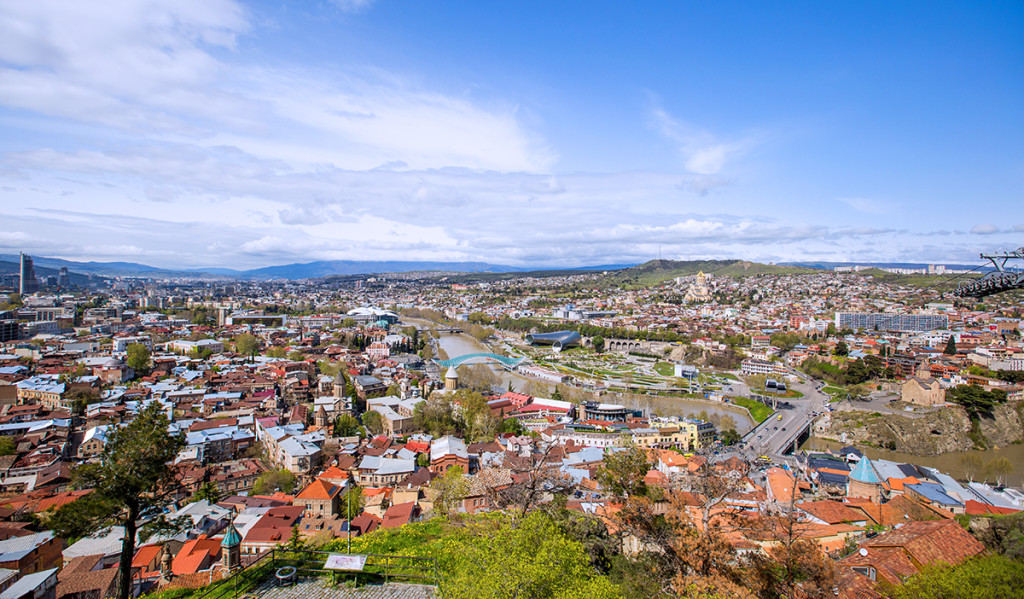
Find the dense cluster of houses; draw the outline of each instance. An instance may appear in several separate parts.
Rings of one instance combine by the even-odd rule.
[[[183,292],[180,298],[129,287],[102,306],[80,297],[32,297],[14,315],[16,333],[0,341],[0,595],[50,592],[59,599],[109,595],[123,532],[116,529],[69,544],[39,525],[49,512],[84,496],[73,484],[73,466],[100,458],[110,434],[150,403],[159,403],[185,444],[174,464],[181,490],[167,515],[191,519],[192,527],[171,537],[152,539],[138,547],[132,561],[135,580],[142,589],[204,585],[296,535],[310,542],[360,535],[429,517],[452,502],[434,482],[455,467],[464,482],[453,509],[467,513],[501,509],[523,498],[522,489],[543,480],[542,492],[527,495],[535,502],[565,494],[569,508],[604,519],[613,528],[616,508],[596,476],[610,453],[641,447],[652,465],[644,480],[650,486],[687,492],[687,510],[702,511],[710,499],[693,490],[692,477],[708,469],[716,431],[709,423],[685,418],[651,418],[617,404],[575,403],[509,391],[486,399],[495,420],[516,420],[518,430],[474,442],[452,435],[433,437],[417,425],[417,407],[436,394],[455,394],[458,374],[429,372],[393,311],[371,308],[297,316],[246,310],[236,296],[289,308],[322,306],[328,301],[436,308],[455,319],[480,311],[493,318],[527,316],[590,320],[594,325],[631,331],[671,329],[711,352],[725,352],[724,335],[749,335],[751,356],[742,366],[752,374],[770,374],[811,357],[831,361],[840,342],[850,351],[845,360],[875,356],[902,378],[903,398],[913,403],[938,404],[946,387],[967,382],[1006,390],[1011,399],[1020,399],[1021,389],[975,371],[1024,369],[1016,320],[1004,314],[972,312],[938,304],[927,309],[947,316],[949,331],[856,331],[826,336],[834,307],[878,312],[903,310],[912,291],[888,287],[882,295],[865,277],[831,275],[703,280],[693,303],[664,301],[692,284],[688,279],[649,289],[613,291],[568,309],[547,300],[545,291],[565,282],[559,278],[527,281],[531,291],[499,304],[488,300],[488,284],[436,287],[427,292],[410,285],[328,293],[296,285],[292,288]],[[960,483],[930,468],[868,459],[852,449],[839,455],[808,454],[793,468],[725,460],[710,465],[717,475],[729,478],[732,491],[712,509],[761,516],[785,514],[799,522],[800,534],[838,558],[849,597],[870,597],[878,581],[898,582],[936,561],[958,562],[982,550],[951,518],[959,514],[1007,513],[1024,509],[1024,495],[978,483]],[[198,323],[145,308],[155,298],[217,313],[216,321]],[[736,527],[727,536],[739,552],[762,551],[779,540],[750,528]],[[370,411],[380,416],[381,431],[341,434],[337,422]],[[813,335],[816,343],[797,346],[784,355],[772,346],[770,335],[783,329]],[[294,479],[292,488],[254,494],[256,481],[283,471]],[[263,347],[255,356],[230,351],[231,341],[251,333]],[[128,355],[132,346],[144,346],[152,355],[144,371],[135,372]],[[34,322],[33,337],[25,341],[21,325]],[[951,335],[958,351],[943,353]],[[193,501],[198,492],[216,495]]]

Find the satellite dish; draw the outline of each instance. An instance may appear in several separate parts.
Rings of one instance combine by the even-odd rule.
[[[859,554],[863,557],[866,557],[868,554],[868,552],[866,548],[862,548],[859,550]]]

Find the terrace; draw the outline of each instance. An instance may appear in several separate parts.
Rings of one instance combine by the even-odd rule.
[[[438,596],[439,577],[436,559],[391,555],[334,553],[319,551],[272,549],[228,578],[222,579],[195,595],[195,599],[432,599]]]

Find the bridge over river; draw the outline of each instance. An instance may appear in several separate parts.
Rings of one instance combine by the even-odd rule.
[[[491,353],[470,353],[446,360],[440,360],[434,359],[433,362],[444,368],[453,367],[457,367],[465,363],[472,362],[488,362],[497,363],[508,369],[512,369],[526,361],[526,358],[514,358]]]

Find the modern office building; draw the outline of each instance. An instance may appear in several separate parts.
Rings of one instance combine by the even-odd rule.
[[[19,288],[20,295],[32,294],[38,290],[38,282],[36,277],[32,258],[22,252],[20,255]]]
[[[921,314],[899,314],[836,312],[835,323],[837,329],[846,329],[872,331],[913,332],[920,332],[948,328],[948,319],[947,315]]]
[[[13,310],[0,311],[0,342],[6,342],[19,339],[19,323],[17,319],[16,314]]]

